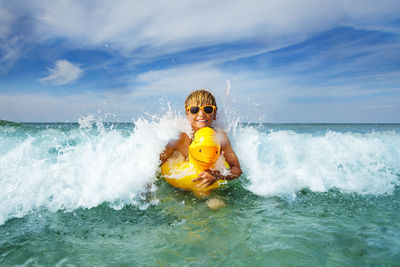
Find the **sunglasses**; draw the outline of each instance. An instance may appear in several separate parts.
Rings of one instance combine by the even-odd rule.
[[[187,108],[188,111],[193,115],[198,114],[201,108],[202,111],[203,110],[204,113],[209,115],[214,113],[216,109],[216,107],[212,105],[205,105],[203,106],[192,106]]]

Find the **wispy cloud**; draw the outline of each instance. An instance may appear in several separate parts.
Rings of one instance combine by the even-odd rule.
[[[64,85],[66,84],[74,81],[81,77],[83,73],[82,69],[66,60],[57,60],[54,66],[48,68],[49,74],[48,76],[40,79],[40,82],[45,83],[49,83],[55,85]]]
[[[61,1],[44,0],[40,1],[8,2],[0,0],[0,71],[14,68],[11,76],[3,78],[8,82],[2,84],[3,92],[26,92],[24,83],[32,76],[34,80],[29,88],[37,94],[47,91],[52,96],[45,98],[48,102],[71,106],[67,101],[69,96],[79,100],[82,93],[80,104],[90,106],[93,111],[104,102],[132,114],[140,107],[146,108],[161,96],[166,95],[173,104],[180,105],[189,91],[203,87],[212,89],[219,99],[223,98],[227,79],[232,82],[232,94],[237,106],[248,114],[249,120],[257,120],[260,113],[265,112],[267,121],[290,121],[294,113],[300,121],[324,121],[324,107],[330,107],[330,115],[335,116],[335,108],[341,106],[348,111],[352,111],[352,103],[361,103],[356,108],[362,111],[362,104],[378,107],[385,107],[388,113],[398,111],[394,107],[399,98],[399,27],[400,2],[396,0],[340,0],[268,1],[256,0],[249,3],[233,0],[209,1],[139,1],[121,0],[116,3],[104,0],[94,2],[77,0]],[[48,86],[40,86],[37,82],[64,86],[65,91],[50,90]],[[103,94],[101,100],[90,99],[85,93]],[[85,78],[70,86],[68,84],[78,80],[85,73]],[[44,66],[54,62],[46,74]],[[57,105],[49,105],[48,110],[55,110]],[[19,96],[31,100],[27,93]],[[379,105],[374,102],[374,97],[380,99]],[[23,64],[17,58],[27,59]],[[17,101],[10,96],[8,101]],[[62,91],[63,97],[56,96]],[[363,118],[361,111],[358,120]],[[22,107],[24,101],[18,100]]]
[[[51,34],[77,40],[85,39],[88,44],[99,45],[109,42],[120,48],[132,51],[139,47],[147,47],[164,51],[166,49],[179,49],[247,39],[262,40],[268,43],[279,42],[294,38],[299,40],[309,34],[317,33],[345,23],[352,23],[356,25],[364,25],[367,21],[369,26],[383,24],[398,16],[397,11],[400,5],[397,1],[387,0],[382,2],[355,0],[350,2],[346,1],[329,0],[322,2],[313,0],[301,1],[252,1],[251,5],[242,1],[204,1],[195,3],[190,1],[176,1],[178,8],[168,8],[175,2],[155,1],[144,2],[130,1],[119,1],[118,4],[105,1],[98,1],[94,4],[77,0],[66,2],[52,1],[36,2],[37,18],[37,29],[45,31]]]
[[[182,51],[197,47],[211,46],[217,44],[235,42],[246,40],[264,43],[264,47],[280,46],[304,40],[312,35],[317,34],[346,23],[352,23],[356,25],[364,25],[367,21],[369,26],[384,25],[389,21],[398,17],[395,10],[399,10],[400,4],[395,1],[386,1],[378,4],[374,1],[345,1],[329,0],[324,2],[309,0],[307,1],[281,1],[277,2],[255,1],[250,5],[242,1],[220,1],[216,3],[212,1],[195,3],[189,1],[176,3],[179,8],[169,8],[170,2],[159,1],[141,2],[123,1],[116,4],[110,4],[107,0],[95,5],[84,4],[80,1],[73,1],[66,5],[59,2],[50,1],[45,5],[41,5],[36,9],[41,10],[37,25],[38,31],[43,31],[67,38],[75,42],[85,40],[87,45],[100,46],[110,42],[113,48],[121,50],[125,53],[130,53],[140,48],[143,55],[154,56]]]
[[[14,17],[9,11],[0,8],[0,39],[3,38],[9,34],[10,29],[9,25],[13,22],[14,18]]]
[[[101,49],[113,49],[127,55],[134,56],[137,51],[144,59],[195,48],[244,41],[261,43],[264,49],[285,45],[305,40],[311,36],[342,25],[353,25],[357,27],[372,27],[385,29],[391,21],[398,19],[399,1],[394,0],[374,1],[357,0],[349,1],[327,0],[322,2],[314,0],[298,1],[253,1],[249,4],[242,1],[203,1],[199,2],[187,1],[146,1],[148,2],[123,0],[117,3],[101,0],[94,3],[76,0],[69,1],[28,1],[23,9],[19,4],[11,4],[7,7],[3,6],[3,13],[12,14],[23,11],[24,16],[31,18],[33,33],[30,41],[39,43],[56,38],[61,38],[69,42],[71,46]],[[174,5],[180,8],[169,8]]]
[[[16,59],[19,58],[20,54],[19,39],[21,39],[17,36],[11,36],[12,30],[12,26],[15,22],[15,16],[10,12],[0,7],[0,74],[5,71],[7,71],[8,67],[13,64]]]

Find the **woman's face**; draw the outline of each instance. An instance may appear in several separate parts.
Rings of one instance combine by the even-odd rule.
[[[215,113],[210,114],[206,114],[201,108],[200,111],[196,114],[191,114],[190,111],[186,111],[187,117],[192,127],[192,128],[195,132],[200,129],[204,127],[211,127],[213,120],[217,119],[216,118],[216,111],[213,112]]]

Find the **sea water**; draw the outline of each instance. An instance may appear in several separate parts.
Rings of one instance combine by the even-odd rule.
[[[119,266],[198,266],[397,266],[400,261],[400,124],[236,124],[228,129],[228,135],[241,164],[244,175],[213,192],[209,198],[218,198],[227,205],[216,210],[209,209],[205,203],[207,199],[195,197],[192,193],[173,188],[159,176],[159,155],[169,140],[177,137],[180,131],[188,131],[187,121],[182,116],[170,114],[157,118],[139,119],[131,123],[106,123],[92,116],[84,117],[77,123],[0,123],[0,265]]]

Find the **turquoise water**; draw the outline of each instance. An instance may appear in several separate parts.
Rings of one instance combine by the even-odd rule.
[[[139,120],[134,123],[114,124],[88,118],[76,123],[58,123],[0,124],[0,265],[143,265],[180,266],[184,265],[255,266],[397,266],[400,259],[400,124],[261,124],[239,125],[228,133],[242,166],[244,175],[223,188],[213,192],[211,197],[223,200],[227,206],[211,211],[205,204],[206,199],[199,199],[189,192],[180,191],[166,184],[157,174],[159,154],[168,140],[185,128],[184,118],[171,116],[152,120]]]

